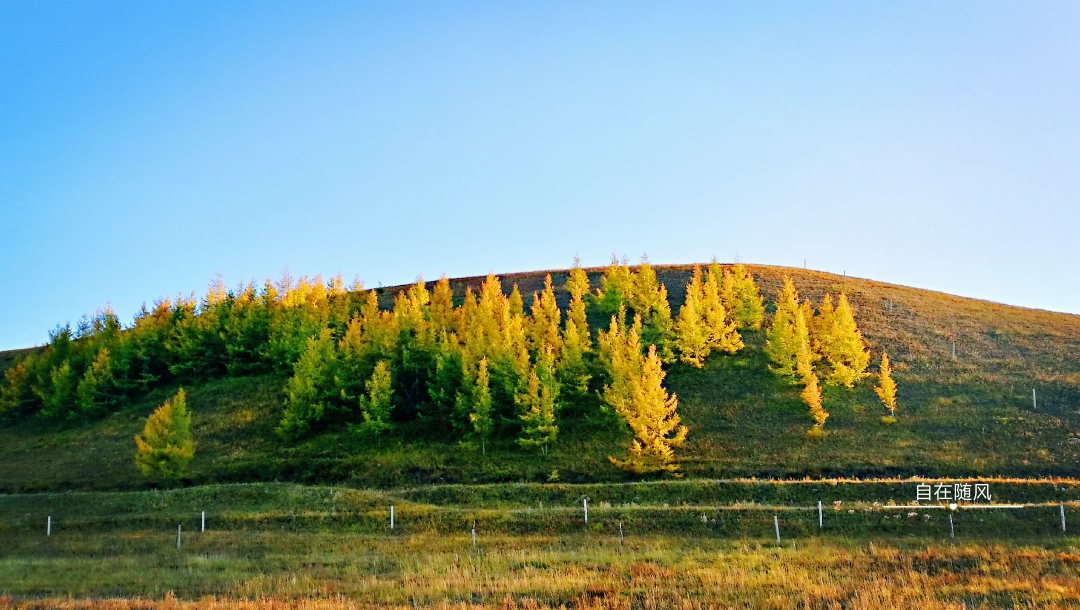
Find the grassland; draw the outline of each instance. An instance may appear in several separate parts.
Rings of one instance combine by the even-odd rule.
[[[783,274],[792,276],[800,293],[818,302],[824,293],[844,290],[852,300],[859,324],[875,356],[886,349],[893,359],[900,390],[899,423],[885,427],[869,378],[851,391],[826,387],[829,436],[819,442],[804,436],[809,423],[796,386],[767,372],[761,332],[745,332],[746,349],[734,355],[712,355],[702,371],[680,364],[671,365],[666,385],[680,397],[680,413],[692,432],[681,454],[682,469],[689,477],[968,476],[1080,476],[1080,440],[1080,401],[1080,317],[1012,307],[858,279],[788,268],[753,267],[766,298],[771,298]],[[545,481],[556,471],[564,482],[611,482],[625,479],[606,459],[623,451],[627,440],[623,434],[564,428],[555,449],[543,457],[507,445],[482,454],[459,445],[407,441],[402,433],[366,445],[332,432],[298,444],[285,444],[272,433],[281,411],[283,377],[264,376],[220,379],[187,388],[198,448],[190,483],[290,480],[381,487],[438,483]],[[97,423],[62,429],[30,422],[0,430],[0,491],[137,489],[152,485],[137,474],[131,462],[132,440],[146,415],[176,389],[167,386]],[[677,304],[690,269],[670,266],[657,271]],[[527,293],[541,281],[541,273],[506,277]],[[453,283],[457,292],[480,280],[468,278]],[[1039,396],[1037,411],[1030,400],[1033,387]]]
[[[0,594],[6,596],[0,607],[247,607],[435,607],[447,605],[606,608],[726,607],[811,608],[1070,607],[1080,604],[1080,551],[1076,537],[1060,532],[1057,501],[1067,500],[1069,522],[1080,522],[1080,481],[1000,481],[991,484],[1000,499],[1025,498],[1040,505],[1020,510],[960,511],[954,515],[955,538],[950,537],[947,511],[931,507],[896,510],[868,498],[892,495],[904,500],[910,486],[888,481],[869,483],[816,481],[793,483],[679,481],[643,484],[450,486],[378,491],[276,484],[230,485],[148,492],[29,494],[0,497]],[[818,529],[816,510],[800,510],[814,497],[825,499],[824,528]],[[586,524],[579,498],[593,498]],[[193,606],[171,599],[158,603],[169,593],[182,600],[204,600]],[[44,534],[45,516],[53,515],[52,536]],[[782,542],[774,541],[774,514],[780,523]],[[176,549],[176,525],[183,525],[182,546]],[[389,529],[389,505],[395,505],[395,529]],[[207,532],[199,532],[203,510],[207,512]],[[94,603],[85,600],[120,597],[120,601]]]

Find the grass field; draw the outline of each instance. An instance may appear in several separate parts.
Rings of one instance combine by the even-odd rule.
[[[0,607],[92,607],[72,599],[120,598],[130,606],[171,595],[192,601],[214,595],[216,607],[281,607],[309,599],[312,608],[393,606],[424,607],[464,603],[481,606],[534,605],[608,608],[717,607],[975,607],[1080,605],[1080,541],[1060,531],[1058,502],[1067,502],[1067,519],[1080,525],[1080,481],[990,481],[997,502],[1032,502],[1039,505],[1017,510],[962,510],[954,514],[955,539],[950,535],[947,511],[937,507],[891,510],[886,495],[906,503],[911,483],[823,481],[793,483],[682,481],[645,484],[432,486],[386,491],[273,484],[211,486],[160,492],[29,494],[0,497],[0,593],[6,596]],[[825,501],[823,528],[818,528],[814,497]],[[591,497],[589,522],[585,523],[580,498]],[[144,607],[184,607],[173,599]],[[176,549],[176,525],[183,526],[182,548]],[[389,505],[395,505],[395,529],[389,529]],[[45,536],[45,517],[53,516],[51,536]],[[774,514],[781,528],[781,543],[775,542]],[[199,532],[203,510],[207,512],[207,532]],[[237,599],[264,600],[243,606]]]

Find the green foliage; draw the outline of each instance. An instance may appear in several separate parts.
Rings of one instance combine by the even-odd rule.
[[[189,464],[195,453],[195,445],[191,437],[191,416],[187,408],[185,391],[181,388],[177,394],[152,413],[147,419],[141,436],[135,435],[136,452],[135,457],[135,465],[144,475],[160,477],[165,479],[178,480],[186,476]]]
[[[363,420],[361,424],[353,426],[353,430],[362,433],[377,433],[387,430],[391,427],[390,417],[391,413],[393,393],[391,375],[389,367],[385,361],[379,361],[376,365],[371,377],[365,384],[367,394],[358,398],[360,414]]]
[[[102,348],[89,367],[87,367],[76,389],[76,397],[77,407],[80,412],[86,414],[96,414],[100,411],[107,410],[112,399],[110,392],[113,385],[112,364],[108,348]]]
[[[630,398],[618,404],[615,409],[633,432],[634,436],[629,449],[629,455],[626,459],[608,458],[617,467],[637,473],[668,472],[677,475],[678,467],[674,459],[674,448],[682,446],[687,436],[688,428],[680,424],[681,419],[677,412],[678,402],[675,395],[669,395],[662,385],[665,376],[655,346],[650,346],[648,353],[641,364],[641,376],[631,380]]]
[[[331,392],[336,364],[336,352],[331,330],[325,328],[318,336],[309,338],[305,349],[294,366],[293,375],[287,383],[284,414],[278,429],[279,433],[286,438],[295,439],[307,433],[323,419]]]

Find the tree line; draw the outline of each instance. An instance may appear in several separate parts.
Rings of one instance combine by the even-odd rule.
[[[126,329],[109,309],[52,333],[48,345],[8,368],[0,394],[0,415],[9,422],[34,417],[50,421],[84,421],[99,417],[165,382],[188,383],[220,376],[277,373],[288,376],[278,434],[293,441],[328,430],[345,431],[367,439],[395,427],[412,437],[458,442],[484,452],[493,445],[546,452],[566,427],[628,428],[634,435],[625,457],[611,457],[613,464],[636,472],[675,471],[674,449],[682,444],[688,431],[680,422],[677,398],[664,388],[665,366],[678,360],[700,369],[710,352],[734,353],[743,347],[741,332],[763,328],[765,305],[750,271],[743,265],[695,267],[682,306],[673,318],[666,289],[646,260],[633,266],[613,258],[594,290],[577,260],[561,290],[570,298],[564,310],[559,307],[550,274],[526,302],[515,283],[507,291],[498,277],[490,274],[476,292],[468,288],[456,299],[446,276],[429,287],[422,279],[398,293],[390,310],[379,308],[378,293],[356,284],[346,289],[339,278],[283,280],[229,290],[218,279],[204,297],[157,301],[151,309],[143,308]],[[869,357],[843,294],[834,309],[828,296],[815,313],[807,300],[800,304],[791,282],[786,280],[767,331],[766,350],[775,373],[800,377],[807,387],[803,393],[819,432],[827,415],[821,407],[817,371],[829,382],[850,386],[865,373]],[[587,312],[608,324],[590,329]]]

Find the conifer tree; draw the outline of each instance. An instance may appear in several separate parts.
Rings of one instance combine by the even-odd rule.
[[[633,326],[627,328],[625,321],[625,313],[621,307],[616,315],[611,318],[609,330],[598,332],[599,356],[609,375],[610,383],[605,385],[601,395],[605,403],[612,407],[616,413],[628,410],[632,398],[634,381],[640,378],[643,364],[639,334],[641,326],[640,316],[635,315]]]
[[[829,343],[834,324],[834,309],[831,295],[826,293],[823,298],[817,313],[812,319],[808,319],[812,351],[815,355],[815,359],[819,360],[824,357],[825,350],[825,346]]]
[[[887,353],[883,352],[879,368],[878,385],[874,388],[875,392],[888,412],[888,418],[895,422],[896,396],[897,386],[891,375],[891,368]]]
[[[737,263],[731,268],[732,281],[732,290],[734,298],[734,308],[733,317],[739,329],[746,329],[757,330],[761,328],[764,317],[764,309],[763,300],[755,283],[752,274],[741,263]]]
[[[710,351],[709,333],[701,317],[704,307],[701,301],[703,289],[700,276],[700,268],[695,266],[691,280],[687,286],[684,303],[681,308],[675,325],[676,337],[676,346],[679,351],[681,361],[697,368],[702,368],[705,360]]]
[[[474,436],[481,444],[482,452],[486,454],[486,443],[491,435],[494,428],[493,413],[493,404],[490,389],[490,382],[488,370],[488,361],[485,356],[478,362],[476,375],[472,388],[469,418]]]
[[[135,457],[135,466],[145,475],[177,480],[186,476],[188,466],[194,455],[195,446],[191,436],[191,416],[187,408],[185,391],[181,388],[176,395],[154,411],[147,419],[141,436],[135,435],[136,452]]]
[[[43,388],[35,388],[35,392],[40,396],[42,403],[41,416],[48,418],[62,418],[67,416],[71,411],[74,401],[74,392],[76,388],[76,376],[69,361],[65,359],[62,363],[50,370],[48,376],[48,385]]]
[[[634,292],[633,279],[626,259],[619,261],[613,253],[609,266],[605,268],[600,287],[596,291],[595,300],[598,310],[602,313],[609,315],[616,313],[621,305],[625,306]]]
[[[336,361],[335,343],[330,329],[324,329],[318,337],[309,337],[304,350],[294,366],[293,375],[288,381],[285,388],[286,397],[283,417],[277,429],[280,435],[289,439],[295,439],[309,432],[315,424],[321,421],[327,408],[327,400],[334,385],[334,377]]]
[[[353,430],[365,433],[377,433],[391,428],[390,417],[393,393],[390,369],[386,361],[379,361],[375,366],[372,376],[365,384],[366,394],[359,397],[359,410],[362,421],[359,425],[353,427]]]
[[[550,351],[557,354],[561,344],[560,333],[561,312],[557,305],[550,275],[545,275],[544,290],[538,295],[534,292],[531,307],[531,316],[527,326],[530,344],[535,353],[540,354]]]
[[[853,313],[845,295],[841,294],[838,299],[836,308],[833,314],[833,323],[823,347],[824,356],[830,367],[826,377],[826,382],[844,385],[850,388],[859,379],[865,376],[865,371],[869,363],[870,355],[855,322]]]
[[[705,280],[702,291],[703,296],[702,305],[703,312],[702,316],[708,336],[710,349],[730,353],[734,353],[741,349],[744,345],[735,323],[728,320],[729,317],[720,297],[718,280],[714,274],[709,272]]]
[[[630,400],[617,411],[634,433],[628,458],[622,460],[609,456],[609,460],[618,467],[637,473],[643,473],[664,471],[676,474],[679,467],[674,462],[674,448],[683,445],[688,431],[686,426],[680,425],[680,418],[677,412],[677,396],[668,394],[662,384],[665,375],[655,346],[650,346],[649,351],[642,364],[641,375],[633,381]]]
[[[559,389],[552,370],[553,354],[549,353],[541,356],[529,377],[526,391],[520,402],[526,411],[519,417],[523,422],[522,436],[517,440],[522,448],[540,448],[546,455],[548,446],[555,441],[559,429],[556,423],[557,400]]]
[[[443,333],[453,331],[456,326],[452,292],[448,278],[444,274],[435,285],[432,294],[430,308],[430,321],[433,334],[437,337]]]
[[[113,383],[112,364],[109,349],[101,348],[91,364],[86,369],[76,389],[76,401],[79,411],[85,414],[92,414],[107,407],[108,399],[107,392]]]
[[[511,293],[508,300],[510,312],[511,316],[516,315],[524,315],[524,306],[521,294],[517,284],[513,284]]]
[[[588,385],[591,377],[583,356],[592,350],[590,332],[587,324],[585,303],[583,297],[590,292],[588,276],[580,266],[580,261],[577,257],[565,285],[565,289],[570,293],[571,299],[567,309],[565,325],[562,336],[557,368],[559,380],[572,392],[582,395],[588,392]]]
[[[823,426],[829,415],[824,409],[822,405],[822,395],[817,376],[812,370],[805,382],[805,386],[801,396],[804,402],[808,406],[810,414],[815,423],[808,433],[811,437],[820,437],[824,435]]]
[[[796,360],[799,353],[801,340],[797,333],[796,323],[799,312],[798,295],[792,281],[785,276],[781,289],[776,296],[776,307],[771,324],[766,333],[766,340],[765,351],[770,361],[770,368],[776,373],[782,375],[794,375],[796,371]]]

